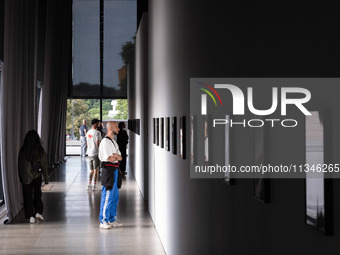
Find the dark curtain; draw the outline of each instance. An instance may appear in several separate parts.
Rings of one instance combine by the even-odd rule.
[[[17,156],[23,140],[24,136],[28,130],[36,128],[36,121],[34,112],[35,106],[34,55],[35,26],[36,21],[35,17],[36,13],[37,1],[17,0],[5,0],[4,33],[4,53],[2,78],[1,87],[1,123],[1,146],[2,152],[1,157],[3,184],[7,212],[10,222],[22,207],[22,188],[19,180],[17,166]]]
[[[67,97],[68,87],[71,81],[72,49],[72,1],[66,0],[54,0],[52,1],[47,1],[46,8],[46,28],[45,51],[45,62],[44,83],[42,91],[42,131],[41,136],[48,154],[50,165],[63,162],[66,145],[66,119]]]
[[[3,60],[4,41],[4,0],[0,0],[0,60]]]
[[[15,217],[23,206],[22,189],[18,176],[17,161],[18,152],[22,144],[24,137],[28,130],[37,128],[37,91],[36,84],[38,79],[43,79],[42,118],[41,136],[51,164],[62,161],[65,154],[66,97],[71,75],[71,59],[72,49],[71,45],[72,31],[72,0],[5,0],[4,35],[4,56],[0,96],[1,104],[0,110],[1,128],[0,138],[1,152],[1,167],[7,213],[10,221]]]

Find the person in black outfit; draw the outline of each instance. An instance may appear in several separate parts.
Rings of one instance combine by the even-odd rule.
[[[117,136],[117,142],[119,146],[119,149],[121,153],[122,159],[120,163],[120,169],[123,174],[126,175],[126,161],[127,155],[126,150],[128,142],[128,135],[126,131],[125,129],[124,131],[125,125],[125,123],[124,122],[120,122],[118,126],[120,131],[119,132]]]
[[[24,204],[25,218],[29,220],[30,223],[35,223],[37,219],[39,221],[44,221],[44,218],[42,217],[43,209],[43,203],[41,198],[42,194],[41,190],[42,178],[42,174],[45,180],[45,184],[48,184],[48,165],[47,156],[39,136],[35,130],[30,130],[26,135],[22,146],[19,152],[18,161],[18,166],[20,182],[22,183]]]
[[[99,121],[98,127],[97,130],[101,133],[101,137],[104,138],[105,137],[104,126],[103,128],[103,123]]]

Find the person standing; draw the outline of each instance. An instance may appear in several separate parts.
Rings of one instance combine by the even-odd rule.
[[[87,129],[86,123],[87,123],[85,119],[83,120],[83,124],[80,128],[79,131],[80,135],[81,147],[81,158],[82,158],[86,157],[87,147],[86,137]]]
[[[96,188],[96,184],[99,173],[99,157],[98,159],[99,145],[102,138],[101,133],[97,130],[100,123],[101,122],[97,119],[93,119],[91,122],[92,128],[88,131],[86,135],[87,145],[87,151],[89,159],[89,166],[90,170],[89,177],[89,182],[87,188],[87,189],[91,189],[91,186],[93,192]],[[92,181],[93,179],[93,185],[91,185]]]
[[[41,199],[42,193],[41,191],[42,177],[43,174],[45,180],[45,184],[48,184],[48,162],[46,153],[42,145],[42,143],[38,134],[35,130],[29,130],[25,136],[23,144],[19,151],[18,160],[18,164],[19,178],[22,185],[24,204],[25,218],[29,220],[30,223],[35,223],[37,220],[41,222],[45,220],[42,215],[43,211],[43,203]]]
[[[99,148],[99,158],[102,162],[102,175],[101,179],[102,183],[102,191],[100,207],[100,212],[99,219],[100,223],[99,227],[103,229],[108,229],[116,227],[122,227],[122,224],[117,222],[117,209],[119,198],[119,190],[117,186],[118,177],[119,165],[118,161],[122,160],[121,154],[119,150],[118,144],[114,140],[114,136],[118,134],[119,130],[117,123],[113,121],[109,121],[106,126],[107,131],[107,135],[101,142]]]
[[[105,137],[105,133],[103,129],[105,129],[103,127],[103,123],[99,122],[97,130],[100,132],[102,137]]]
[[[125,125],[125,123],[124,122],[120,122],[118,126],[119,128],[119,132],[117,136],[117,142],[119,146],[119,149],[121,153],[122,159],[120,163],[120,169],[122,173],[122,174],[126,175],[126,161],[127,155],[126,150],[129,138],[127,133],[125,129],[124,131]]]

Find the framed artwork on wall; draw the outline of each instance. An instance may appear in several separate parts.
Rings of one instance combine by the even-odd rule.
[[[153,143],[156,144],[156,120],[157,119],[153,118]]]
[[[160,147],[163,148],[164,148],[164,118],[160,118]]]
[[[135,129],[136,134],[140,135],[140,119],[136,119],[136,131]]]
[[[306,223],[311,226],[316,228],[321,231],[326,235],[333,235],[333,192],[332,179],[327,177],[326,173],[315,171],[306,172],[305,187],[305,197],[306,201],[305,216]],[[332,141],[332,137],[331,116],[330,111],[313,111],[311,116],[306,116],[305,129],[305,133],[306,137],[305,142],[305,160],[306,166],[311,167],[325,164],[332,163],[331,155]]]
[[[137,119],[134,119],[134,131],[136,134],[137,128]]]
[[[170,151],[170,119],[168,116],[165,120],[165,149],[168,151]]]
[[[186,117],[184,116],[180,118],[180,135],[179,133],[180,139],[180,156],[182,159],[186,159]]]
[[[229,125],[225,125],[225,131],[224,144],[225,142],[224,149],[225,149],[224,154],[224,162],[225,166],[229,166],[231,164],[230,161],[231,152],[230,151],[230,137],[231,139],[230,131],[230,127]],[[231,176],[230,172],[226,171],[224,174],[224,181],[228,184],[230,185],[233,184],[233,180],[231,177]],[[230,120],[230,115],[226,115],[226,119],[228,122],[229,124]]]
[[[204,142],[204,165],[208,165],[209,163],[209,131],[208,118],[207,115],[204,119],[203,123],[204,137],[203,136]]]
[[[159,118],[156,118],[156,132],[155,130],[156,134],[156,145],[159,146]]]
[[[196,165],[196,157],[197,153],[196,146],[197,138],[196,140],[197,120],[195,116],[190,116],[190,163]]]
[[[129,119],[128,122],[128,128],[127,126],[128,130],[129,130],[134,133],[140,135],[140,119]]]
[[[269,130],[265,130],[265,127],[258,127],[254,129],[254,161],[255,159],[254,165],[260,166],[261,165],[267,164],[269,155],[268,154],[268,141],[267,139],[269,134]],[[260,173],[255,173],[254,182],[254,197],[258,200],[265,203],[270,203],[270,179],[266,178]],[[262,116],[256,116],[257,120],[263,118]]]
[[[172,117],[172,122],[171,120],[172,126],[172,153],[176,155],[177,153],[177,117]]]

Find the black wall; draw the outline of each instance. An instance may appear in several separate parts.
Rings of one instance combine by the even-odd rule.
[[[148,130],[152,135],[152,118],[189,116],[189,90],[190,78],[197,77],[340,77],[340,39],[337,32],[340,7],[338,3],[330,6],[320,3],[258,2],[214,1],[150,0],[148,11],[148,67],[149,71],[148,88],[149,103]],[[338,243],[340,227],[339,221],[340,209],[339,180],[333,181],[334,235],[329,237],[305,224],[305,185],[303,179],[279,179],[271,180],[270,191],[271,200],[268,205],[260,202],[253,198],[253,179],[237,179],[232,187],[219,180],[201,180],[189,179],[189,162],[153,144],[151,134],[148,139],[149,149],[148,165],[149,183],[149,210],[167,254],[334,254],[339,254],[340,250]],[[272,161],[284,163],[286,159],[299,161],[304,155],[304,129],[298,129],[295,135],[285,141],[279,133],[270,133]],[[234,159],[238,164],[253,165],[252,137],[237,131],[233,137],[235,144],[233,148]],[[336,104],[338,95],[333,95],[329,100],[333,109],[333,130],[340,130],[339,108]],[[332,152],[335,163],[339,160],[340,150],[338,133],[334,131]],[[326,104],[327,98],[323,93],[324,88],[320,86],[313,94]],[[187,142],[187,152],[191,149]],[[138,111],[138,107],[129,111]]]

